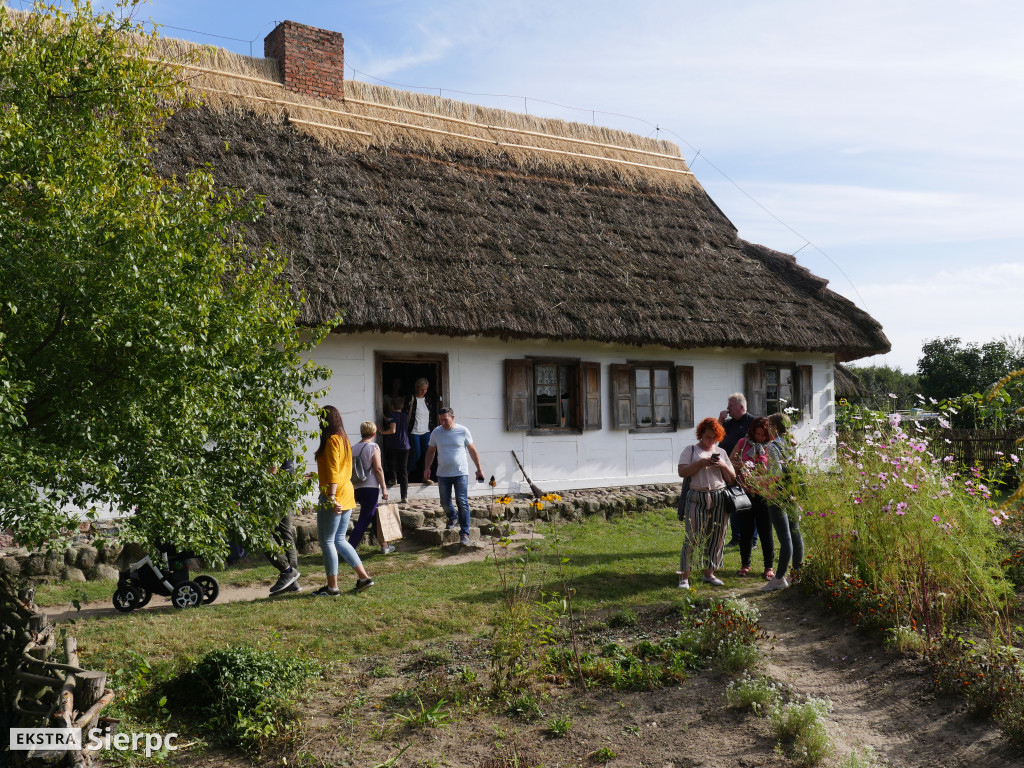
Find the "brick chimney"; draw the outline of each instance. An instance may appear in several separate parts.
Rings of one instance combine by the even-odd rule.
[[[285,87],[289,90],[319,98],[340,100],[344,99],[343,82],[344,67],[343,40],[342,34],[284,20],[264,40],[265,57],[277,59]]]

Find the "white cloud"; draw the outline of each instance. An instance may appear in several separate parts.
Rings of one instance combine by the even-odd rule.
[[[1021,287],[1024,283],[1024,261],[984,265],[966,264],[957,269],[944,269],[894,281],[882,281],[858,286],[875,319],[881,322],[893,348],[888,356],[861,360],[861,364],[885,363],[898,366],[909,372],[915,371],[923,340],[955,335],[965,342],[983,343],[1005,336],[1017,336],[1024,333],[1024,314],[1021,310]],[[832,286],[838,293],[850,294],[840,286]]]

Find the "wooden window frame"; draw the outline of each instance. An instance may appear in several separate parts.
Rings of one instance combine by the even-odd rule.
[[[513,358],[504,360],[506,389],[505,394],[506,418],[506,431],[521,431],[530,435],[581,434],[585,431],[601,429],[600,363],[583,361],[579,358],[527,356],[523,358]],[[570,387],[570,413],[572,423],[566,426],[537,426],[536,369],[537,365],[563,365],[569,367],[573,378]]]
[[[612,402],[613,429],[623,429],[636,434],[668,433],[693,426],[693,366],[678,366],[673,361],[653,360],[629,360],[624,364],[614,364],[609,367],[610,390]],[[637,423],[636,373],[638,369],[665,370],[669,377],[669,393],[670,423],[666,425],[655,425],[645,426]],[[689,423],[681,423],[680,414],[684,416]],[[651,402],[652,416],[655,405]]]
[[[813,365],[801,365],[795,362],[768,360],[745,364],[745,392],[748,402],[748,412],[758,416],[768,416],[767,368],[790,369],[792,377],[792,396],[787,407],[796,408],[791,420],[797,423],[813,419]]]

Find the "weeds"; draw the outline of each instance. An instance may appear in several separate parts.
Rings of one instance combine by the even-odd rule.
[[[766,715],[781,702],[782,694],[778,686],[771,678],[764,676],[755,678],[745,673],[743,677],[728,684],[725,695],[729,708],[743,711],[748,710],[757,715]]]
[[[548,732],[553,736],[558,737],[564,737],[571,731],[573,723],[569,717],[554,717],[549,722],[547,728]]]
[[[603,746],[592,753],[590,757],[594,762],[607,762],[618,757],[617,753],[611,748],[607,746]]]
[[[831,701],[808,697],[802,702],[793,702],[772,707],[769,716],[774,734],[779,740],[778,750],[786,751],[784,745],[788,747],[789,756],[796,764],[805,768],[813,768],[834,754],[835,748],[827,729],[826,718],[831,709]]]
[[[419,710],[411,710],[403,715],[397,715],[397,719],[406,727],[415,729],[424,728],[435,728],[451,723],[453,718],[450,712],[445,711],[444,706],[447,702],[444,698],[440,699],[428,708],[417,695]]]
[[[860,750],[855,750],[851,752],[837,764],[837,768],[876,768],[879,764],[874,750],[870,747],[865,747]]]

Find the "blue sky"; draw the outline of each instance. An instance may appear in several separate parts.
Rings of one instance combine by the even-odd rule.
[[[346,77],[443,90],[446,97],[656,135],[678,144],[694,172],[743,237],[792,254],[883,323],[894,350],[884,357],[859,360],[915,370],[922,340],[951,335],[971,342],[1024,334],[1024,5],[1013,0],[860,0],[858,3],[822,3],[821,0],[159,0],[140,7],[136,14],[164,25],[163,34],[222,46],[248,55],[251,44],[181,30],[253,41],[252,53],[262,56],[262,39],[277,21],[289,20],[342,32],[346,45]]]

